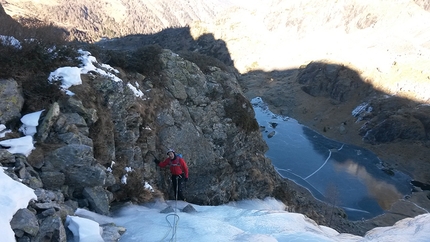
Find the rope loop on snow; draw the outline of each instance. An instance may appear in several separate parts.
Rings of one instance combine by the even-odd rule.
[[[177,205],[178,187],[178,177],[176,177],[176,186],[175,201],[175,205],[174,214],[170,214],[166,215],[165,219],[169,225],[170,229],[167,231],[165,235],[160,241],[162,241],[167,238],[170,232],[172,231],[172,235],[169,241],[174,242],[176,242],[176,237],[177,227],[180,217],[179,219],[179,215],[177,215]],[[169,217],[173,217],[173,221],[172,224],[169,220]]]

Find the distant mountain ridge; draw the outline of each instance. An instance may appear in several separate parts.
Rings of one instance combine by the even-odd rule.
[[[430,87],[428,83],[430,76],[427,70],[430,57],[430,32],[428,28],[430,24],[430,14],[428,1],[401,0],[393,1],[384,0],[376,1],[319,1],[313,0],[291,1],[274,1],[234,8],[210,23],[198,23],[191,26],[192,36],[198,36],[204,33],[212,33],[216,39],[221,39],[226,42],[236,68],[243,74],[251,70],[260,70],[267,71],[297,68],[312,61],[326,60],[344,64],[361,72],[364,79],[368,79],[375,87],[391,94],[402,95],[424,102],[430,102]]]
[[[102,1],[80,0],[71,2],[66,0],[47,1],[5,0],[1,0],[0,3],[8,14],[21,22],[26,22],[39,21],[47,23],[51,23],[68,31],[70,35],[70,39],[89,42],[93,42],[106,37],[110,38],[123,36],[133,34],[148,34],[157,32],[169,27],[180,27],[188,25],[194,21],[205,21],[212,18],[231,4],[230,0],[220,0],[210,1],[198,0],[188,1],[184,0],[174,1],[164,0],[150,1],[128,0]]]

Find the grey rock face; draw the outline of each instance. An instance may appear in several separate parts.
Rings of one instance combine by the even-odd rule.
[[[74,144],[70,144],[59,148],[52,152],[44,159],[48,162],[53,165],[57,169],[65,172],[68,168],[73,167],[89,166],[94,164],[95,160],[93,155],[93,151],[92,147],[85,145]]]
[[[21,91],[18,86],[17,82],[12,79],[1,79],[0,82],[0,123],[4,124],[14,119],[17,119],[21,117],[21,110],[23,106],[24,102],[24,98]]]
[[[298,83],[303,84],[302,90],[312,96],[322,96],[329,97],[339,102],[343,102],[347,100],[351,92],[361,84],[362,86],[360,78],[357,74],[343,67],[338,65],[315,62],[311,62],[301,72],[298,79]]]
[[[159,140],[166,147],[172,147],[184,154],[190,169],[190,181],[187,188],[187,201],[203,204],[217,204],[224,203],[233,199],[240,199],[248,197],[263,197],[271,193],[277,176],[269,162],[265,159],[263,154],[267,148],[262,139],[258,129],[254,131],[244,130],[233,121],[233,117],[229,117],[228,103],[232,103],[248,115],[253,118],[253,113],[248,102],[237,102],[236,96],[242,93],[234,75],[224,72],[217,68],[211,68],[212,72],[205,75],[193,64],[188,64],[179,57],[166,50],[159,56],[168,68],[163,73],[170,79],[182,80],[187,96],[185,103],[182,95],[182,88],[176,89],[174,81],[167,90],[172,93],[173,100],[157,117],[157,123],[160,127],[158,134]],[[163,184],[167,189],[168,184]]]
[[[417,105],[416,103],[397,97],[378,94],[369,101],[370,110],[358,118],[359,121],[365,120],[359,132],[365,142],[374,144],[394,142],[398,139],[409,140],[418,140],[422,141],[428,139],[429,129],[430,117],[424,109],[428,108],[424,105]],[[311,62],[299,73],[298,82],[303,85],[302,90],[311,96],[320,97],[329,97],[335,104],[347,101],[353,95],[364,96],[370,88],[361,80],[358,74],[342,66],[320,62]],[[362,93],[355,93],[356,90]]]
[[[0,162],[3,164],[8,164],[15,163],[15,158],[11,153],[6,150],[2,149],[0,149]]]
[[[38,131],[36,135],[37,138],[42,142],[44,142],[48,136],[51,128],[58,117],[60,113],[60,108],[57,102],[56,102],[52,104],[40,125],[38,127]]]
[[[98,186],[96,187],[88,187],[84,188],[83,193],[84,197],[88,200],[89,203],[91,208],[96,212],[103,215],[109,215],[109,208],[110,210],[109,202],[110,202],[106,192],[102,187]]]
[[[86,145],[91,147],[93,146],[93,142],[91,139],[84,135],[80,133],[77,134],[70,132],[62,134],[58,134],[58,139],[59,139],[65,143],[67,144],[71,144]]]
[[[81,94],[77,87],[75,96],[65,98],[51,106],[41,122],[37,139],[39,146],[37,156],[31,157],[34,168],[26,161],[27,157],[0,153],[2,163],[20,168],[9,172],[14,178],[25,178],[34,187],[37,200],[30,204],[29,209],[34,212],[39,224],[39,231],[17,228],[17,233],[24,242],[28,237],[32,241],[66,241],[66,234],[63,222],[67,215],[72,215],[77,207],[85,208],[100,214],[109,215],[111,202],[134,201],[148,201],[160,195],[168,198],[171,191],[169,171],[163,172],[154,166],[153,158],[164,159],[166,147],[171,147],[183,154],[190,171],[190,177],[185,194],[187,201],[199,204],[221,204],[229,201],[250,198],[262,198],[272,195],[280,179],[269,161],[263,156],[267,148],[259,132],[252,107],[243,96],[235,75],[215,67],[209,67],[207,73],[203,73],[196,64],[187,61],[169,50],[163,50],[159,55],[162,65],[159,83],[154,83],[141,75],[131,75],[121,83],[101,75],[91,74],[91,85],[87,85]],[[139,84],[142,90],[148,90],[143,97],[137,97],[128,84]],[[107,226],[113,231],[105,234],[114,241],[120,233],[120,228]],[[96,93],[99,98],[88,98],[82,94]],[[151,192],[143,187],[146,182],[155,189]]]
[[[60,217],[53,215],[55,216],[50,216],[42,220],[41,224],[40,225],[40,232],[35,236],[34,241],[41,241],[45,242],[51,241],[66,242],[67,240],[65,228],[62,221]]]
[[[39,226],[38,221],[34,213],[33,213],[27,209],[19,209],[15,214],[10,223],[13,230],[18,237],[22,237],[25,233],[31,236],[35,236],[39,231]]]
[[[65,181],[65,177],[64,173],[56,171],[51,171],[53,172],[47,171],[45,172],[41,172],[40,175],[41,178],[45,189],[54,190],[59,190],[64,185]]]
[[[98,119],[97,112],[96,110],[91,108],[87,108],[83,105],[82,101],[73,96],[71,96],[64,101],[60,104],[62,108],[64,113],[75,113],[79,114],[82,118],[84,118],[87,124],[90,125],[94,124]]]
[[[79,167],[72,167],[67,170],[66,174],[66,178],[67,184],[74,187],[81,188],[89,186],[91,187],[94,186],[101,186],[105,184],[106,174],[106,172],[101,168],[97,166],[81,166]]]
[[[393,142],[399,139],[406,140],[417,140],[422,141],[429,140],[430,115],[429,114],[430,109],[424,105],[419,105],[414,108],[407,107],[412,105],[406,101],[393,97],[385,97],[383,98],[376,98],[369,103],[369,107],[371,107],[361,119],[365,121],[359,131],[362,136],[364,141],[373,144]]]

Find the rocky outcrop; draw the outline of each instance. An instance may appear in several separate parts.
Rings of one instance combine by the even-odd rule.
[[[75,210],[81,205],[103,214],[108,214],[109,202],[106,190],[97,185],[105,184],[106,176],[106,169],[97,164],[92,151],[92,142],[83,143],[78,140],[68,139],[66,143],[63,136],[69,133],[76,136],[85,137],[88,141],[88,127],[82,123],[83,118],[76,113],[59,113],[59,105],[55,102],[41,121],[40,131],[37,136],[41,145],[28,157],[22,154],[13,154],[6,150],[10,147],[2,147],[0,161],[6,172],[10,177],[34,189],[38,200],[30,202],[28,208],[19,210],[14,216],[10,223],[18,241],[66,241],[67,230],[64,224],[67,215],[73,215]],[[20,89],[14,80],[1,80],[1,87],[4,91],[2,100],[19,100],[19,102],[8,102],[2,112],[3,123],[16,122],[20,116],[24,98]],[[11,132],[5,134],[5,139],[18,136],[18,130],[10,130]],[[44,152],[43,145],[55,145]],[[117,226],[106,225],[108,231]],[[102,192],[98,193],[100,188]],[[107,239],[106,241],[115,241]],[[47,138],[48,142],[44,142]]]
[[[83,84],[69,89],[76,93],[73,97],[65,95],[45,110],[39,120],[38,133],[34,135],[36,149],[27,157],[21,154],[12,154],[0,148],[1,163],[11,177],[34,189],[38,199],[30,203],[27,209],[19,210],[11,224],[19,241],[39,241],[43,238],[54,241],[65,241],[70,232],[64,224],[67,215],[73,215],[77,208],[85,208],[103,215],[110,215],[110,203],[128,201],[145,202],[157,197],[172,198],[169,172],[154,165],[153,158],[164,159],[166,148],[171,147],[183,154],[190,170],[186,199],[191,203],[216,205],[235,200],[281,195],[288,198],[287,184],[281,182],[270,161],[264,157],[267,147],[261,137],[251,104],[243,97],[235,75],[215,67],[209,67],[206,73],[202,72],[196,64],[185,60],[169,50],[162,50],[158,56],[162,65],[159,79],[120,72],[121,81],[97,73],[83,74]],[[17,118],[23,105],[21,101],[16,103],[2,115],[5,123]],[[22,93],[12,80],[3,80],[4,86],[12,86],[13,91],[6,92],[7,98]],[[110,224],[102,226],[111,236],[112,242],[121,229]],[[155,191],[144,189],[145,183],[151,184]],[[20,135],[16,129],[5,137]],[[15,100],[23,100],[22,94]],[[294,203],[289,207],[294,210]],[[137,88],[143,92],[136,93]]]
[[[430,119],[428,105],[416,103],[416,102],[395,96],[389,96],[377,91],[372,90],[371,86],[365,83],[355,71],[342,65],[332,64],[328,62],[312,62],[300,69],[297,80],[304,92],[314,97],[322,97],[329,98],[333,104],[338,104],[358,99],[367,100],[352,111],[352,114],[361,125],[359,132],[365,142],[372,144],[395,142],[397,140],[410,140],[425,141],[429,140],[429,121]]]
[[[429,141],[429,127],[430,117],[429,113],[430,109],[428,105],[422,104],[417,104],[411,101],[392,96],[381,96],[383,97],[373,98],[369,102],[361,104],[354,114],[358,122],[363,123],[358,133],[363,136],[363,141],[373,144],[394,142],[398,140],[422,141],[425,142]]]
[[[362,89],[363,84],[358,74],[354,71],[342,65],[335,64],[331,64],[328,62],[311,62],[301,70],[297,80],[302,86],[302,90],[306,93],[314,97],[321,96],[330,98],[338,102],[343,102],[347,101],[354,91]]]
[[[21,113],[20,113],[24,103],[24,99],[20,89],[17,87],[18,85],[16,81],[11,79],[4,79],[0,81],[0,123],[5,124],[8,122],[15,121],[21,117]]]
[[[18,239],[24,241],[36,241],[42,237],[60,241],[72,236],[65,223],[66,217],[74,214],[77,208],[84,208],[105,215],[110,215],[110,204],[124,201],[145,202],[157,198],[172,199],[169,171],[155,166],[154,159],[164,159],[166,149],[173,148],[184,155],[190,169],[190,177],[185,195],[188,202],[205,205],[216,205],[236,200],[273,196],[286,203],[289,210],[305,214],[321,224],[326,224],[327,211],[335,212],[335,216],[331,218],[331,226],[341,231],[357,231],[352,223],[346,220],[343,212],[313,200],[309,200],[309,193],[291,182],[282,180],[275,171],[270,161],[264,156],[267,147],[263,140],[250,103],[243,95],[235,74],[215,66],[201,67],[168,50],[162,50],[155,56],[159,65],[156,73],[148,76],[119,70],[115,79],[95,71],[81,76],[83,83],[68,89],[76,95],[71,96],[65,95],[45,109],[39,121],[38,131],[34,136],[36,149],[27,157],[22,154],[11,154],[4,149],[0,149],[0,161],[11,177],[36,190],[37,200],[30,203],[26,211],[21,211],[14,219],[13,227]],[[428,139],[429,126],[426,105],[412,106],[400,100],[376,98],[356,114],[356,119],[363,124],[364,135],[369,142],[384,142],[394,139]],[[345,67],[315,63],[302,69],[298,83],[314,97],[329,97],[335,105],[347,102],[352,95],[363,96],[369,92],[369,87],[362,83],[353,72]],[[123,230],[113,224],[102,224],[105,241],[115,241]],[[4,139],[19,136],[18,127],[14,127]],[[22,91],[15,85],[14,95]],[[151,185],[153,190],[145,189],[145,184]],[[36,217],[38,226],[34,222],[31,213]],[[22,107],[15,107],[21,115]]]
[[[251,105],[242,95],[234,74],[222,72],[219,68],[214,67],[205,76],[196,65],[173,56],[168,52],[161,53],[161,59],[165,66],[163,73],[167,80],[167,89],[175,99],[168,107],[161,111],[157,119],[157,123],[160,128],[158,134],[159,141],[166,147],[174,147],[184,154],[190,168],[190,179],[188,190],[193,192],[187,196],[189,201],[200,204],[218,204],[233,200],[254,197],[263,197],[268,195],[272,192],[276,175],[270,162],[263,156],[267,148],[260,135]],[[250,122],[256,124],[252,129],[241,125]],[[179,77],[177,73],[187,73]],[[231,111],[236,108],[236,112]]]

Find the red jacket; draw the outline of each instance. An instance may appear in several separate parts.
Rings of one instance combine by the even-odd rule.
[[[173,176],[174,175],[180,175],[183,173],[185,174],[185,178],[188,178],[188,168],[183,158],[179,158],[181,157],[175,155],[175,157],[172,161],[170,158],[166,158],[164,161],[159,163],[158,165],[161,167],[165,167],[168,165],[170,165],[170,170]]]

